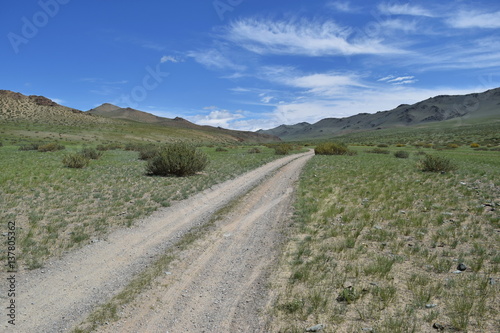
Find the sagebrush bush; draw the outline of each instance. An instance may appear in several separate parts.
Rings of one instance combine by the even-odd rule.
[[[147,160],[151,159],[157,155],[159,153],[160,149],[158,146],[152,145],[145,145],[147,146],[142,146],[137,149],[139,153],[139,159],[143,160]]]
[[[352,155],[352,152],[345,145],[338,143],[329,142],[327,143],[323,143],[316,146],[315,150],[315,154],[318,155]]]
[[[255,147],[248,150],[249,155],[250,154],[261,153],[261,150],[258,148]]]
[[[405,151],[401,151],[403,150],[399,151],[398,151],[394,153],[394,156],[397,158],[402,158],[404,159],[409,158],[409,152]]]
[[[469,146],[472,148],[478,148],[481,146],[477,143],[473,143]]]
[[[93,148],[84,148],[78,153],[84,157],[89,158],[87,159],[98,160],[101,156],[102,158],[102,151],[99,151]]]
[[[220,147],[218,147],[214,150],[217,152],[227,152],[228,150],[226,148]]]
[[[50,144],[39,145],[37,150],[40,152],[51,152],[55,151],[64,150],[65,148],[65,146],[57,143],[48,143]]]
[[[368,153],[383,154],[390,154],[390,152],[388,150],[379,148],[375,148],[371,150],[367,150],[366,152]]]
[[[69,168],[83,168],[88,166],[90,162],[90,159],[86,157],[79,153],[75,153],[73,154],[68,154],[64,156],[62,161],[64,165],[65,166]]]
[[[205,153],[198,151],[194,146],[184,143],[177,143],[173,144],[169,144],[161,148],[158,154],[148,161],[146,168],[147,175],[170,176],[176,176],[180,177],[192,175],[205,169],[209,162],[208,157]]]
[[[426,155],[423,160],[419,161],[419,167],[422,171],[427,172],[447,172],[451,171],[456,170],[456,166],[452,162],[451,160],[445,157],[432,155]]]
[[[292,145],[288,144],[280,144],[275,147],[274,147],[276,156],[277,155],[285,155],[289,154],[292,149],[293,149]]]
[[[20,146],[19,149],[21,151],[27,151],[34,150],[38,150],[38,149],[41,144],[42,143],[28,143],[30,144],[25,144]]]

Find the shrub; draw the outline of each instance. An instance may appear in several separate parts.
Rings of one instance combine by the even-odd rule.
[[[51,152],[55,151],[64,150],[65,148],[66,147],[57,143],[50,143],[48,144],[38,146],[38,149],[36,149],[40,152]]]
[[[38,149],[41,144],[39,143],[29,143],[31,144],[26,144],[19,147],[19,150],[22,151],[38,150]]]
[[[398,151],[394,153],[394,156],[397,158],[402,158],[404,159],[409,158],[409,154],[410,155],[407,151]]]
[[[477,143],[473,143],[469,146],[472,148],[478,148],[481,146]]]
[[[292,146],[289,144],[281,144],[274,147],[276,156],[277,155],[285,155],[289,154],[292,149]]]
[[[3,144],[0,140],[0,147],[4,146],[3,145]]]
[[[367,150],[366,152],[368,153],[383,154],[387,154],[391,153],[387,150],[379,148],[375,148],[371,150]]]
[[[77,154],[79,154],[88,159],[96,160],[100,158],[101,157],[103,153],[100,151],[95,150],[97,149],[91,148],[84,148]]]
[[[64,156],[62,161],[65,166],[69,168],[83,168],[89,165],[90,161],[90,159],[86,157],[79,153],[74,153],[76,154],[69,154]]]
[[[459,145],[450,143],[449,145],[448,143],[446,147],[448,148],[455,149],[459,147]]]
[[[159,153],[160,149],[158,146],[150,145],[146,145],[144,146],[138,147],[139,157],[140,160],[149,160],[153,158]]]
[[[403,144],[396,144],[396,147],[404,147],[407,145]]]
[[[337,143],[327,142],[329,143],[323,143],[316,146],[315,150],[315,154],[318,155],[349,155],[351,154],[349,150],[345,145]]]
[[[227,152],[228,150],[226,148],[220,147],[218,147],[214,150],[217,152]]]
[[[173,144],[169,144],[161,148],[157,155],[148,161],[146,168],[147,174],[151,175],[166,176],[176,176],[180,177],[192,175],[205,169],[209,162],[207,155],[197,150],[194,146],[184,143],[177,143]]]
[[[420,161],[420,169],[425,172],[447,172],[455,170],[456,166],[447,158],[439,156],[431,155],[426,155],[423,160]]]
[[[250,154],[261,153],[261,150],[260,149],[255,147],[256,148],[252,148],[248,150],[249,155]]]
[[[390,147],[386,144],[378,144],[377,147],[384,148]]]

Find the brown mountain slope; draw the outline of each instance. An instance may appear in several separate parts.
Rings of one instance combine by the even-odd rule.
[[[60,105],[45,97],[41,96],[26,96],[22,94],[6,90],[0,90],[0,122],[27,122],[48,124],[76,126],[87,124],[99,124],[112,123],[111,120],[85,113],[81,111]]]
[[[392,110],[378,112],[374,114],[364,113],[345,118],[326,118],[312,124],[306,122],[293,125],[283,125],[272,129],[257,131],[262,133],[275,135],[285,140],[298,140],[319,138],[357,132],[387,128],[423,125],[455,119],[461,119],[464,123],[477,119],[495,119],[500,120],[500,87],[481,93],[453,96],[437,96],[412,105],[403,104]]]
[[[278,137],[272,135],[241,131],[236,131],[208,126],[200,126],[178,117],[174,119],[160,117],[141,111],[128,108],[123,108],[110,104],[104,104],[99,107],[86,112],[60,105],[43,96],[29,96],[6,90],[0,90],[0,123],[12,123],[37,124],[42,127],[50,127],[43,130],[50,132],[55,129],[49,126],[56,125],[65,127],[81,137],[98,137],[116,140],[147,140],[152,141],[187,140],[203,142],[266,142],[281,141]]]
[[[130,108],[123,108],[107,103],[86,112],[88,113],[108,118],[125,120],[137,122],[185,129],[198,130],[226,136],[229,135],[234,137],[241,141],[265,142],[274,141],[279,141],[280,139],[276,136],[264,133],[258,133],[246,131],[240,131],[224,129],[219,127],[205,126],[197,125],[179,117],[173,119],[161,117],[142,111]]]

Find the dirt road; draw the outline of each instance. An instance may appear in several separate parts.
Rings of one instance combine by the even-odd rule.
[[[217,223],[216,229],[183,253],[181,258],[153,289],[147,290],[134,303],[120,311],[123,319],[101,329],[107,332],[260,332],[263,324],[258,314],[268,300],[263,293],[266,273],[274,259],[285,218],[289,213],[294,183],[298,178],[301,169],[312,153],[308,153],[282,158],[155,213],[132,228],[118,231],[112,234],[104,241],[98,241],[55,261],[48,263],[44,269],[30,272],[20,277],[18,302],[19,315],[14,332],[67,332],[82,321],[99,304],[104,303],[119,291],[158,255],[165,252],[182,235],[194,226],[206,223],[215,212],[240,195],[246,194],[226,217]]]

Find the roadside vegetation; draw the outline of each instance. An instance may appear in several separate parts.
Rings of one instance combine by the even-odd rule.
[[[385,144],[386,153],[370,154],[365,147],[353,147],[359,154],[355,156],[315,156],[307,165],[301,177],[295,207],[295,213],[288,243],[271,283],[275,302],[270,310],[271,320],[269,330],[273,332],[302,332],[319,324],[325,325],[323,332],[431,332],[435,331],[498,332],[500,328],[500,166],[499,151],[476,151],[469,145],[446,150]]]
[[[148,176],[147,164],[156,153],[144,154],[142,148],[154,150],[156,145],[109,143],[88,146],[72,143],[64,143],[65,149],[42,153],[38,148],[48,143],[22,141],[15,144],[5,142],[0,151],[0,219],[4,221],[15,221],[18,232],[18,260],[22,269],[33,269],[41,267],[46,259],[99,239],[105,239],[107,234],[115,228],[131,226],[139,219],[148,215],[159,208],[168,206],[173,202],[184,199],[215,184],[225,181],[280,157],[274,153],[274,149],[263,146],[225,146],[222,153],[213,146],[198,147],[196,156],[206,156],[207,168],[188,177],[162,177]],[[248,153],[252,149],[258,149],[259,153]],[[1,253],[1,261],[6,260],[5,253]]]

